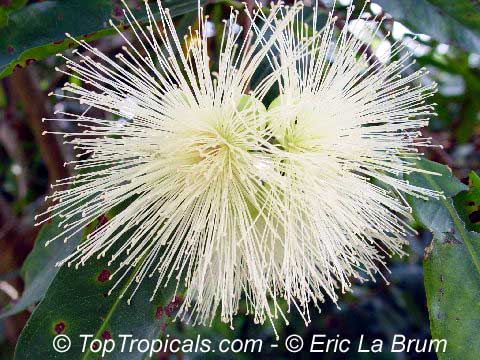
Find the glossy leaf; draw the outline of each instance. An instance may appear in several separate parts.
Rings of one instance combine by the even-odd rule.
[[[70,0],[44,1],[26,6],[9,14],[8,25],[1,29],[0,44],[0,78],[7,76],[16,68],[23,68],[33,62],[75,46],[74,42],[66,38],[65,33],[69,32],[72,36],[91,41],[107,35],[113,34],[114,30],[109,26],[108,21],[111,17],[116,22],[120,22],[122,13],[120,5],[114,1],[108,0],[84,0],[80,1]],[[197,6],[197,0],[182,0],[180,1],[165,1],[164,6],[170,8],[172,16],[184,14],[195,10]],[[139,17],[145,17],[145,12],[141,6],[137,12]]]
[[[27,0],[9,0],[5,1],[0,1],[0,29],[6,26],[7,26],[8,22],[9,15],[12,11],[17,10],[22,7],[27,3]]]
[[[120,352],[123,338],[118,335],[131,335],[135,339],[157,339],[164,331],[180,301],[179,297],[173,298],[173,288],[160,288],[153,302],[148,301],[156,284],[155,277],[144,281],[129,305],[126,297],[119,297],[130,280],[134,279],[135,273],[130,273],[117,289],[109,296],[107,294],[115,282],[115,278],[109,279],[115,269],[108,266],[109,257],[99,260],[92,260],[78,270],[66,267],[61,268],[48,290],[45,299],[38,305],[21,334],[16,348],[15,359],[29,359],[33,358],[44,359],[97,359],[102,354],[95,351],[102,349],[88,346],[82,350],[85,340],[79,336],[87,333],[93,336],[88,340],[88,344],[94,339],[106,340],[112,338],[117,344],[117,348],[105,358],[126,359],[142,359],[148,356],[134,347],[132,352],[126,351]],[[59,334],[67,335],[71,340],[72,345],[69,351],[62,353],[56,352],[52,346],[53,339]],[[131,346],[127,341],[126,346]]]
[[[468,230],[480,232],[480,177],[476,173],[472,171],[469,175],[468,182],[469,186],[469,190],[465,192],[460,193],[454,200],[460,215],[462,219],[466,224]]]
[[[45,224],[40,231],[36,240],[34,248],[23,264],[21,274],[25,284],[25,289],[20,298],[10,307],[0,313],[0,318],[6,317],[22,311],[42,300],[49,286],[59,269],[55,264],[69,254],[82,239],[82,233],[80,233],[70,239],[66,245],[61,241],[52,242],[48,247],[45,247],[45,242],[54,237],[58,232],[58,219],[49,224]]]
[[[477,1],[465,0],[458,0],[454,1],[448,0],[429,0],[430,3],[436,6],[440,9],[446,14],[454,18],[461,23],[473,29],[480,30],[480,5]]]
[[[437,200],[424,200],[408,197],[409,202],[413,209],[415,218],[434,234],[432,242],[425,252],[424,265],[424,277],[431,327],[432,339],[446,339],[448,343],[446,353],[438,352],[439,359],[476,359],[480,349],[480,336],[478,332],[480,325],[480,313],[478,307],[480,303],[480,234],[467,230],[456,209],[452,197],[468,188],[454,177],[448,167],[425,160],[421,160],[418,165],[426,170],[441,174],[442,177],[428,174],[411,174],[407,178],[413,185],[426,186],[431,189],[444,191],[445,198]]]
[[[462,191],[468,190],[468,187],[455,178],[448,167],[428,160],[418,161],[418,166],[423,169],[440,175],[435,175],[416,173],[410,174],[407,179],[413,184],[422,187],[433,189],[438,191],[442,191],[447,200],[437,200],[433,199],[423,200],[408,196],[407,198],[413,210],[415,218],[424,226],[429,230],[433,232],[435,236],[441,237],[446,233],[450,232],[455,225],[449,209],[446,205],[452,203],[452,197]]]
[[[403,23],[414,31],[430,35],[435,39],[441,42],[455,45],[467,51],[476,52],[480,52],[480,10],[478,5],[471,1],[467,0],[459,0],[455,1],[445,0],[375,0],[380,5],[398,21]]]

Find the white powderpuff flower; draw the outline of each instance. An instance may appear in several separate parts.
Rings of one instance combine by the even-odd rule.
[[[351,6],[341,32],[336,33],[333,13],[322,30],[303,26],[303,5],[272,5],[267,16],[260,6],[243,41],[236,25],[238,13],[233,10],[225,26],[216,71],[212,73],[207,43],[206,18],[199,7],[199,28],[180,42],[170,15],[158,1],[160,21],[156,22],[147,3],[148,26],[142,27],[127,8],[125,16],[134,33],[134,42],[119,31],[127,45],[115,61],[83,41],[77,42],[88,52],[78,53],[79,61],[66,59],[67,75],[78,78],[84,86],[67,82],[62,97],[77,99],[88,108],[81,116],[59,112],[84,131],[63,134],[80,153],[73,163],[80,174],[58,182],[50,199],[55,202],[40,218],[40,224],[57,215],[65,231],[49,241],[67,240],[103,214],[115,208],[120,210],[111,220],[95,229],[73,254],[59,263],[80,266],[92,257],[111,256],[110,265],[117,266],[111,291],[126,281],[130,301],[146,276],[158,278],[152,298],[160,287],[176,281],[177,291],[186,289],[178,317],[201,324],[210,324],[219,307],[222,321],[231,323],[244,295],[248,311],[259,323],[282,316],[286,320],[280,299],[297,308],[308,324],[310,303],[317,305],[328,297],[337,302],[337,290],[350,291],[352,277],[362,281],[371,278],[385,266],[385,256],[404,253],[401,248],[410,229],[407,224],[410,210],[402,194],[438,198],[439,193],[412,186],[402,179],[402,175],[416,170],[417,146],[429,146],[429,140],[420,138],[419,129],[427,124],[433,108],[424,102],[436,88],[416,84],[425,71],[414,71],[401,43],[394,43],[387,59],[374,59],[362,39],[373,42],[381,21],[367,38],[350,26]],[[248,93],[250,81],[262,60],[269,60],[273,71]],[[279,84],[280,96],[265,110],[261,102],[274,83]],[[101,119],[87,115],[90,108],[105,110],[121,120]]]
[[[198,30],[191,30],[182,43],[179,39],[169,12],[158,2],[159,21],[154,20],[152,9],[145,2],[148,19],[146,26],[140,25],[128,8],[123,12],[134,34],[132,40],[116,28],[127,44],[114,60],[84,41],[75,40],[86,52],[75,51],[78,60],[65,59],[67,70],[59,70],[78,80],[65,84],[59,97],[76,99],[88,109],[81,115],[59,112],[65,118],[52,120],[71,121],[82,131],[61,133],[79,153],[73,163],[78,174],[54,184],[55,192],[49,197],[53,203],[44,214],[39,215],[39,224],[59,216],[63,232],[48,241],[67,240],[114,207],[121,209],[114,217],[91,232],[72,254],[56,265],[83,265],[92,257],[111,256],[109,265],[118,267],[112,275],[114,288],[125,281],[128,285],[119,296],[129,291],[130,300],[146,277],[157,277],[155,291],[173,281],[178,288],[186,288],[178,316],[194,323],[208,324],[220,306],[222,321],[231,322],[238,309],[241,296],[245,295],[247,306],[261,323],[271,314],[268,303],[269,289],[263,272],[268,259],[262,250],[270,232],[270,215],[279,209],[274,203],[279,196],[271,193],[279,186],[264,186],[277,183],[281,177],[275,172],[266,172],[263,166],[275,149],[268,141],[270,136],[266,129],[266,111],[261,102],[268,88],[263,84],[249,92],[248,88],[252,77],[281,32],[293,18],[300,7],[291,7],[273,31],[271,27],[283,5],[272,5],[268,16],[251,16],[252,23],[261,21],[263,26],[242,34],[236,27],[238,12],[233,10],[225,24],[216,72],[211,71],[205,27],[207,18],[199,6]],[[92,107],[114,115],[104,119],[88,115]]]
[[[402,179],[404,174],[424,171],[416,167],[415,161],[420,155],[418,146],[430,146],[429,139],[422,138],[419,129],[427,125],[434,108],[425,101],[435,92],[435,85],[423,85],[420,81],[426,70],[415,70],[408,51],[398,42],[393,44],[389,59],[379,59],[369,52],[375,37],[380,36],[379,29],[383,20],[375,18],[370,21],[374,28],[352,31],[351,19],[354,6],[349,6],[346,19],[337,19],[332,11],[325,26],[320,29],[317,25],[317,8],[314,9],[313,26],[304,26],[304,11],[300,12],[278,39],[276,47],[279,56],[270,59],[280,90],[280,96],[270,104],[268,125],[279,151],[272,154],[269,165],[284,177],[284,182],[276,193],[281,193],[283,216],[276,226],[270,258],[271,280],[287,302],[297,307],[308,324],[309,320],[308,306],[312,301],[316,305],[327,297],[337,302],[339,289],[342,293],[351,290],[351,278],[361,281],[372,279],[386,267],[385,259],[395,254],[403,255],[402,247],[408,234],[413,231],[407,223],[411,210],[404,199],[404,194],[425,198],[442,196],[439,193],[412,185]],[[361,31],[371,31],[368,44],[362,41]]]

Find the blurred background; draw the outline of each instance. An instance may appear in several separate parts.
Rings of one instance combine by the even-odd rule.
[[[53,117],[56,110],[78,113],[86,110],[76,102],[46,96],[53,91],[58,91],[67,79],[65,75],[55,71],[55,67],[62,67],[63,60],[54,56],[26,59],[13,65],[8,56],[18,50],[7,44],[16,29],[7,20],[16,21],[15,14],[27,8],[36,9],[49,2],[0,0],[0,57],[2,68],[0,86],[0,308],[8,309],[18,301],[24,289],[24,275],[22,265],[33,247],[39,228],[34,226],[33,216],[43,208],[45,195],[50,191],[49,184],[70,174],[72,169],[62,165],[72,159],[73,150],[65,146],[53,135],[41,135],[45,131],[65,130],[72,125],[60,122],[40,122],[43,117]],[[454,9],[449,9],[446,1],[380,0],[366,5],[366,11],[360,20],[368,30],[376,19],[383,18],[383,25],[372,41],[371,50],[380,60],[387,61],[392,42],[402,40],[414,55],[418,67],[425,66],[431,71],[425,80],[438,82],[439,90],[434,99],[437,113],[424,133],[443,147],[429,148],[426,154],[429,159],[448,165],[459,179],[465,178],[470,170],[480,170],[480,36],[477,32],[480,20],[476,23],[478,12],[469,16]],[[288,327],[280,322],[276,325],[281,339],[294,332],[306,337],[319,333],[357,340],[363,333],[367,339],[382,338],[387,344],[395,333],[426,340],[430,335],[423,280],[422,265],[424,250],[432,238],[428,232],[419,229],[419,236],[410,238],[409,258],[391,260],[391,273],[386,275],[389,285],[379,278],[377,282],[355,286],[352,294],[344,295],[339,303],[340,309],[327,302],[320,313],[315,309],[311,308],[312,322],[307,328],[299,316],[291,316],[291,323]],[[234,333],[225,324],[215,323],[212,328],[191,330],[179,327],[180,337],[190,331],[201,331],[204,336],[215,338],[229,337],[274,339],[274,333],[269,324],[263,327],[253,324],[249,317],[237,316]],[[0,359],[10,359],[18,337],[35,305],[30,305],[24,311],[0,319]],[[220,1],[205,4],[210,15],[208,26],[212,56],[218,50],[221,34],[221,21],[227,18],[231,6],[237,7],[242,5],[234,1]],[[92,42],[105,53],[112,57],[122,44],[120,37],[107,34]],[[185,31],[187,26],[195,23],[196,11],[189,11],[175,18],[179,31]],[[374,358],[422,359],[435,358],[435,355],[385,354]],[[337,16],[345,18],[347,1],[336,1]],[[111,12],[112,17],[122,17],[117,2],[113,1]],[[333,5],[332,1],[319,1],[319,7],[326,12]],[[275,358],[288,358],[289,354],[275,348]],[[369,359],[371,355],[351,354],[349,358]],[[140,11],[140,1],[130,1],[130,5]],[[172,0],[165,2],[167,6],[184,5]],[[342,358],[337,354],[325,354],[322,358]],[[67,57],[72,53],[67,45],[65,52]],[[96,117],[110,116],[99,112]],[[246,25],[240,21],[239,30]],[[359,8],[364,4],[358,1]]]

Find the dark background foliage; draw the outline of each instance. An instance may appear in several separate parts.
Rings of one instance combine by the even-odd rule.
[[[76,291],[91,295],[105,293],[103,285],[89,285],[87,279],[101,279],[103,268],[101,264],[89,270],[60,272],[52,283],[58,269],[53,268],[54,263],[71,249],[61,245],[44,248],[43,243],[55,230],[55,224],[49,224],[41,230],[33,225],[33,216],[44,208],[44,196],[50,192],[49,184],[72,173],[71,167],[62,165],[72,159],[73,151],[52,135],[42,136],[42,132],[67,126],[61,123],[41,123],[42,117],[52,117],[54,110],[83,111],[76,102],[58,101],[46,95],[60,88],[68,78],[54,70],[63,63],[53,55],[58,52],[70,53],[74,43],[64,37],[65,31],[92,42],[112,57],[123,42],[107,28],[106,21],[111,18],[121,21],[122,16],[119,2],[110,0],[50,1],[0,0],[0,296],[2,315],[0,322],[0,359],[11,359],[17,342],[23,347],[17,353],[18,358],[44,351],[42,358],[49,358],[47,348],[52,337],[39,338],[32,335],[38,331],[33,320],[24,328],[37,303],[44,298],[48,287],[47,298],[32,318],[43,318],[50,332],[62,331],[52,309],[60,303],[70,304],[75,317],[69,321],[74,325],[87,311],[97,311],[83,304],[83,299]],[[420,0],[377,0],[382,7],[366,5],[371,18],[375,13],[384,18],[381,34],[372,44],[372,51],[381,56],[390,43],[382,37],[391,31],[395,38],[402,38],[415,54],[418,66],[426,66],[430,71],[429,80],[438,82],[439,90],[434,99],[437,113],[424,133],[442,147],[424,149],[427,158],[449,166],[456,177],[468,184],[469,173],[480,169],[480,7],[474,1]],[[301,318],[291,311],[289,327],[279,321],[276,325],[281,339],[295,332],[307,339],[314,334],[325,334],[332,338],[339,334],[355,343],[363,333],[366,340],[383,339],[387,345],[395,334],[403,334],[408,338],[429,339],[431,334],[424,281],[424,254],[432,239],[432,231],[437,239],[446,232],[436,233],[435,226],[416,215],[418,236],[410,238],[409,257],[390,259],[391,273],[384,273],[389,285],[379,277],[376,283],[355,284],[353,293],[342,296],[338,308],[328,302],[323,304],[321,313],[312,307],[312,323],[306,328]],[[255,325],[249,316],[238,315],[233,330],[216,320],[211,328],[196,328],[170,323],[167,315],[155,316],[163,298],[149,308],[134,304],[135,313],[120,304],[112,319],[101,323],[95,329],[101,334],[123,324],[126,332],[131,325],[160,336],[168,333],[181,338],[195,337],[197,333],[210,338],[262,338],[271,343],[275,342],[273,330],[269,324]],[[478,199],[478,192],[471,191],[452,201],[469,230],[478,230],[480,215],[474,199]],[[172,9],[179,33],[195,22],[196,0],[166,0],[164,5]],[[219,48],[221,19],[226,18],[230,6],[242,7],[234,0],[207,3],[210,20],[217,31],[211,38],[212,55]],[[384,353],[375,357],[387,359],[435,359],[435,354],[417,354],[413,353],[395,354]],[[262,356],[269,352],[278,359],[292,357],[283,348],[266,349]],[[436,276],[436,264],[426,262],[427,280]],[[128,1],[133,9],[141,15],[141,1]],[[369,359],[372,355],[352,353],[347,358]],[[462,288],[462,283],[445,285],[447,292]],[[78,282],[78,286],[62,292],[62,284]],[[337,9],[338,15],[345,17],[345,4],[340,2]],[[112,309],[114,298],[98,306]],[[325,359],[341,358],[338,354],[323,354]],[[332,3],[319,1],[319,5],[326,10]],[[477,296],[479,286],[478,277],[473,282]],[[415,39],[407,29],[423,35]],[[236,354],[241,358],[250,358],[250,354]],[[300,353],[297,357],[308,358],[308,354]],[[471,359],[478,358],[478,353],[472,352]],[[241,26],[247,26],[247,19],[242,19]],[[452,197],[465,188],[458,188]],[[23,328],[25,334],[18,340]]]

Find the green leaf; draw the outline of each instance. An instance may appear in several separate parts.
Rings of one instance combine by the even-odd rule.
[[[473,29],[480,30],[480,5],[477,1],[465,0],[458,0],[454,1],[446,0],[429,0],[429,2],[443,10],[444,14],[450,16],[454,18],[461,23]]]
[[[61,268],[48,290],[45,299],[38,305],[21,334],[16,347],[15,359],[97,359],[102,355],[88,346],[82,351],[85,339],[79,336],[83,334],[93,335],[88,341],[88,345],[94,339],[113,339],[116,343],[116,348],[106,358],[125,359],[142,359],[148,356],[134,347],[132,352],[126,351],[120,352],[123,338],[118,335],[132,335],[132,339],[157,339],[165,330],[174,310],[178,307],[180,298],[173,299],[173,288],[160,288],[154,300],[149,301],[156,282],[156,277],[144,281],[130,303],[127,303],[127,296],[120,298],[122,291],[135,276],[135,271],[131,272],[116,290],[109,296],[107,294],[117,279],[109,279],[114,270],[108,266],[109,258],[105,257],[100,260],[89,260],[86,265],[77,269],[65,267]],[[59,334],[67,335],[71,341],[71,350],[62,354],[56,352],[52,346],[53,339]],[[127,350],[131,343],[126,342]]]
[[[465,50],[472,52],[480,52],[480,8],[475,2],[467,0],[459,0],[455,1],[445,0],[377,0],[376,2],[380,5],[397,20],[403,23],[414,31],[430,35],[435,39],[441,42],[455,45]]]
[[[62,259],[69,255],[82,238],[81,232],[72,237],[66,245],[61,240],[53,242],[47,247],[45,247],[45,242],[54,237],[58,232],[58,224],[59,220],[54,220],[52,223],[44,225],[40,231],[36,240],[34,248],[22,265],[21,274],[25,284],[25,289],[21,297],[10,307],[0,313],[0,318],[2,318],[13,315],[22,311],[42,300],[50,284],[53,280],[59,269],[55,264]]]
[[[419,173],[412,173],[406,178],[410,183],[414,185],[443,192],[447,200],[436,200],[434,199],[424,200],[409,196],[407,198],[413,210],[415,218],[438,237],[442,237],[446,233],[450,232],[454,225],[454,219],[451,215],[447,206],[446,202],[452,203],[451,197],[469,188],[455,178],[448,167],[428,160],[421,160],[417,162],[419,168],[441,175],[431,175]]]
[[[480,232],[480,178],[474,171],[470,172],[468,181],[469,185],[469,190],[461,193],[457,195],[454,199],[455,204],[463,221],[467,224],[467,229],[473,231]]]
[[[436,191],[444,191],[445,198],[437,200],[424,200],[411,197],[407,198],[413,210],[415,218],[434,234],[432,242],[425,252],[424,265],[425,286],[430,319],[432,338],[437,339],[446,339],[448,343],[446,353],[438,352],[439,359],[476,359],[480,350],[480,336],[478,332],[480,324],[480,237],[478,233],[468,231],[459,215],[452,198],[460,192],[469,189],[455,178],[448,167],[428,161],[422,160],[417,165],[422,168],[442,175],[442,177],[428,174],[411,174],[406,177],[412,185],[425,186]]]
[[[116,32],[107,24],[110,18],[118,20],[121,8],[112,0],[84,0],[80,1],[72,0],[45,1],[31,4],[9,14],[8,25],[1,29],[0,44],[0,78],[7,76],[16,68],[22,68],[33,62],[75,46],[74,42],[66,38],[65,33],[69,32],[72,36],[91,41]],[[164,6],[170,8],[172,16],[176,16],[190,12],[197,8],[197,0],[182,0],[180,1],[165,1]],[[136,13],[141,17],[146,17],[143,7]]]
[[[424,262],[425,282],[430,319],[432,337],[438,339],[444,339],[448,341],[447,352],[438,354],[440,359],[477,359],[480,352],[480,336],[478,330],[480,326],[480,269],[479,265],[480,247],[480,235],[472,232],[464,232],[461,242],[454,238],[446,238],[443,242],[435,237]]]
[[[10,12],[11,12],[20,8],[24,6],[27,2],[27,0],[8,0],[4,1],[0,1],[0,29],[4,27],[8,24],[8,19]]]

